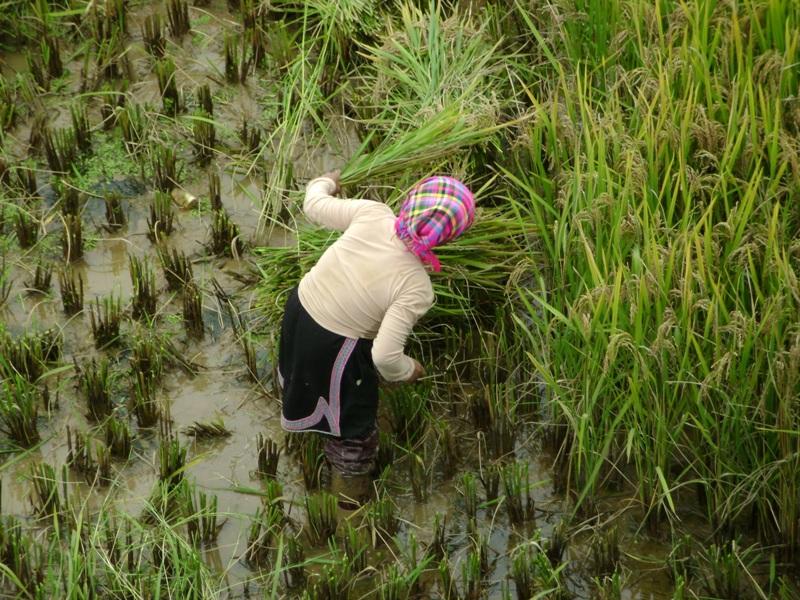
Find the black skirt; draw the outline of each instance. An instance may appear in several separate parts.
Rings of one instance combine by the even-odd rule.
[[[315,431],[343,438],[359,438],[369,435],[375,427],[378,402],[378,376],[371,357],[372,340],[347,338],[329,331],[317,324],[302,306],[296,288],[291,293],[285,307],[279,347],[279,380],[283,388],[282,425],[286,431]]]

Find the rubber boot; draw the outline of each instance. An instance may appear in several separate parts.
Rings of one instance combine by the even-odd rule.
[[[340,508],[344,510],[355,510],[370,500],[372,489],[372,478],[369,474],[353,475],[346,475],[339,472],[335,469],[331,469],[331,475],[330,492],[336,497]]]

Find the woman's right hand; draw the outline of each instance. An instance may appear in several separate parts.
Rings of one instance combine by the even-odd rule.
[[[419,379],[425,376],[426,373],[424,367],[416,360],[414,360],[414,369],[410,378],[405,381],[408,383],[414,383]]]
[[[332,180],[334,183],[334,189],[331,193],[331,195],[338,195],[341,191],[340,181],[341,171],[338,169],[325,173],[320,178],[326,178]]]

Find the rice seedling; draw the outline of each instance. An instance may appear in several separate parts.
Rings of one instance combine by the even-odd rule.
[[[7,333],[0,340],[0,355],[4,359],[0,364],[0,374],[6,377],[12,378],[16,375],[21,375],[27,382],[34,383],[45,373],[45,369],[50,365],[56,363],[61,359],[62,353],[63,339],[60,332],[55,329],[49,329],[39,333],[30,333],[13,340]]]
[[[316,582],[313,587],[311,593],[312,598],[320,600],[332,600],[338,598],[346,599],[350,597],[350,593],[353,583],[353,574],[351,570],[350,563],[346,558],[337,554],[323,567]]]
[[[86,433],[79,431],[73,431],[68,425],[66,429],[67,435],[67,443],[68,451],[66,459],[66,465],[77,472],[87,476],[97,467],[92,459],[91,446],[91,440]]]
[[[463,598],[466,600],[477,600],[482,597],[484,586],[482,563],[482,558],[479,550],[472,548],[465,556],[460,564],[461,568],[461,581],[463,592]]]
[[[422,390],[418,388],[408,388],[399,387],[389,390],[384,390],[384,398],[390,409],[392,417],[392,427],[397,437],[406,447],[411,448],[418,444],[425,434],[430,420],[430,413],[428,396],[430,390]]]
[[[320,489],[323,469],[325,464],[324,455],[322,448],[322,443],[318,438],[313,436],[309,437],[304,436],[300,451],[301,469],[306,490],[309,492]],[[274,458],[274,454],[267,456],[267,458]]]
[[[182,430],[184,434],[196,439],[212,439],[228,437],[232,435],[232,431],[228,429],[221,416],[210,421],[196,421]]]
[[[50,170],[56,173],[66,174],[71,171],[73,165],[77,158],[77,142],[75,132],[72,128],[64,128],[53,131],[45,125],[42,130],[42,147]]]
[[[183,252],[175,248],[169,248],[159,244],[156,249],[159,260],[169,289],[173,291],[180,291],[193,280],[193,272],[191,263]]]
[[[247,55],[247,49],[244,36],[230,35],[226,35],[224,43],[225,67],[225,76],[228,83],[235,84],[244,83],[250,71],[252,61]]]
[[[199,489],[192,501],[191,509],[189,513],[192,517],[186,522],[189,529],[189,539],[195,544],[200,544],[206,546],[216,543],[220,531],[224,525],[224,521],[221,523],[218,522],[218,497],[213,494],[207,494]]]
[[[616,571],[620,563],[619,535],[615,526],[601,531],[596,535],[591,545],[591,561],[593,573],[596,577],[609,577]]]
[[[211,207],[213,211],[221,211],[223,208],[221,200],[219,174],[213,171],[209,173],[209,196]]]
[[[60,205],[61,211],[64,216],[71,215],[76,217],[80,216],[83,206],[83,202],[80,194],[78,190],[70,185],[63,185],[60,194]]]
[[[36,293],[45,294],[49,293],[51,288],[53,269],[52,263],[45,263],[41,261],[37,261],[33,279],[26,284],[27,288],[32,292]]]
[[[170,58],[166,58],[156,62],[154,68],[157,78],[162,101],[163,114],[174,117],[182,110],[181,96],[178,89],[175,73],[175,62]]]
[[[209,250],[214,254],[220,256],[226,255],[227,256],[239,257],[244,251],[244,242],[241,238],[239,227],[230,218],[226,211],[223,209],[214,212],[213,217],[211,231],[211,238],[209,244]]]
[[[103,348],[114,344],[118,342],[120,337],[120,325],[122,318],[120,299],[113,296],[101,298],[96,298],[94,303],[90,312],[90,323],[96,347]]]
[[[101,125],[104,131],[112,131],[118,124],[118,111],[124,108],[126,103],[126,97],[124,88],[128,86],[123,86],[122,90],[109,90],[105,98],[100,106],[101,120]]]
[[[131,394],[132,400],[132,411],[136,418],[139,427],[150,428],[158,424],[162,413],[158,402],[156,396],[155,382],[153,377],[141,371],[136,371],[132,373],[132,390]]]
[[[176,38],[180,38],[189,32],[191,27],[188,10],[188,3],[184,0],[168,0],[166,5],[167,11],[168,26],[172,36]]]
[[[462,475],[461,480],[460,492],[463,497],[464,505],[464,511],[470,521],[474,521],[477,517],[478,500],[477,495],[477,487],[475,475],[471,472],[467,472]]]
[[[133,288],[132,307],[132,315],[134,319],[150,319],[154,317],[156,313],[157,299],[157,293],[155,281],[155,275],[151,265],[148,259],[141,260],[133,256],[129,256],[129,270]]]
[[[259,433],[256,440],[257,460],[257,477],[264,479],[275,479],[277,475],[277,469],[281,451],[277,443]]]
[[[42,62],[40,57],[27,53],[26,57],[28,69],[32,76],[32,77],[38,88],[45,92],[49,91],[50,87],[50,78],[47,72],[46,67]]]
[[[132,436],[130,428],[127,422],[112,416],[103,423],[103,433],[105,445],[110,451],[111,456],[124,460],[127,460],[130,456],[132,448]]]
[[[91,152],[92,146],[92,132],[87,113],[85,104],[81,103],[75,103],[70,107],[70,111],[72,127],[75,137],[75,144],[79,154],[85,154]]]
[[[414,497],[417,502],[425,502],[428,496],[430,481],[430,475],[426,468],[424,458],[413,452],[408,452],[409,477]]]
[[[528,521],[533,520],[535,511],[534,501],[530,493],[530,486],[528,464],[515,461],[504,466],[502,470],[502,478],[506,507],[511,525],[518,525]]]
[[[37,516],[42,519],[63,517],[68,509],[68,500],[65,492],[64,497],[60,494],[55,469],[47,463],[39,463],[31,469],[30,477],[32,485],[31,503]]]
[[[322,490],[322,492],[306,495],[305,504],[307,519],[306,535],[309,542],[312,546],[318,546],[324,544],[335,535],[337,527],[337,502],[336,497]]]
[[[94,448],[97,468],[94,480],[98,482],[102,487],[110,484],[112,480],[112,474],[111,455],[110,450],[107,446],[100,442],[95,442]]]
[[[142,106],[136,103],[130,103],[126,106],[121,108],[117,111],[117,119],[127,151],[132,154],[138,154],[145,146],[146,133],[148,129],[145,111]]]
[[[243,118],[242,123],[238,131],[239,137],[243,150],[248,153],[251,153],[259,151],[261,146],[261,130],[257,125],[253,126],[248,123],[248,119]]]
[[[14,224],[16,236],[21,249],[28,249],[34,246],[38,239],[39,225],[28,207],[19,207],[14,214]]]
[[[0,417],[3,432],[20,447],[27,448],[32,446],[40,440],[37,423],[39,395],[35,387],[18,374],[4,376],[2,383],[4,393],[0,399]]]
[[[546,541],[544,548],[545,553],[551,564],[554,568],[561,564],[568,542],[567,527],[567,523],[562,519],[553,530],[550,537]]]
[[[170,196],[162,191],[156,191],[150,205],[150,215],[148,219],[148,236],[153,243],[159,243],[162,238],[170,235],[174,230],[174,225],[175,215]]]
[[[198,110],[192,117],[192,128],[194,140],[195,151],[198,162],[202,165],[208,164],[213,157],[214,148],[216,141],[216,129],[215,124],[210,115],[203,110]]]
[[[250,524],[246,557],[249,564],[260,567],[266,567],[272,565],[274,552],[281,528],[283,524],[283,514],[270,503],[259,508],[253,517]]]
[[[157,453],[158,457],[159,476],[159,480],[169,488],[174,488],[183,480],[187,449],[181,446],[179,440],[173,436],[166,439],[161,439]]]
[[[98,422],[110,415],[113,410],[113,402],[111,397],[109,367],[108,361],[102,358],[99,364],[93,358],[91,363],[85,364],[79,371],[80,385],[86,398],[87,406],[87,417],[92,420]]]
[[[116,192],[111,191],[104,194],[105,212],[108,231],[116,231],[124,227],[127,221],[123,208],[121,196]]]
[[[69,214],[63,217],[64,226],[62,232],[62,254],[65,262],[69,263],[82,258],[83,254],[82,217]]]
[[[135,338],[130,359],[130,367],[133,372],[139,372],[156,381],[160,378],[163,372],[165,363],[168,353],[161,340],[156,335],[142,335]]]
[[[159,59],[164,58],[165,48],[165,40],[163,36],[160,15],[156,13],[145,17],[142,27],[142,37],[146,49],[154,58]]]
[[[384,494],[379,497],[367,505],[366,521],[370,531],[373,547],[377,545],[377,541],[385,537],[394,535],[397,531],[399,525],[399,521],[396,512],[396,506],[388,495]]]

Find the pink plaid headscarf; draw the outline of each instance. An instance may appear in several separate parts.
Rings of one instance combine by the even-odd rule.
[[[395,222],[395,230],[399,238],[403,240],[410,251],[420,258],[422,262],[430,265],[433,271],[437,272],[441,270],[440,262],[431,249],[445,243],[459,236],[473,223],[475,210],[475,201],[472,192],[461,182],[454,178],[446,176],[435,176],[423,180],[410,191],[403,203]]]

